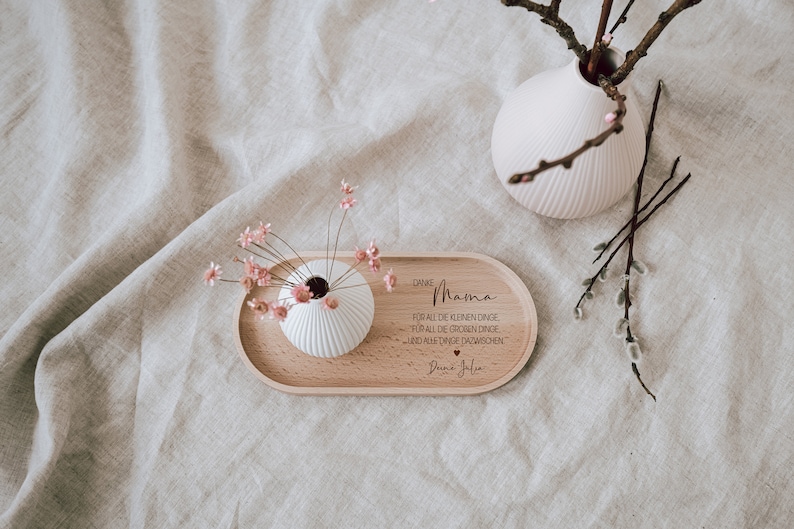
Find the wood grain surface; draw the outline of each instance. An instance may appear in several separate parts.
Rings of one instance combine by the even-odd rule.
[[[304,395],[468,395],[486,392],[505,384],[516,375],[529,359],[537,338],[537,316],[532,298],[523,282],[505,265],[489,257],[474,253],[429,253],[425,254],[383,254],[383,271],[373,274],[362,263],[361,272],[371,285],[375,300],[375,320],[365,340],[349,353],[333,359],[316,358],[300,352],[284,337],[278,323],[271,320],[257,321],[245,303],[253,296],[275,299],[277,287],[257,287],[249,294],[240,296],[234,311],[234,337],[241,359],[260,380],[283,392]],[[382,277],[390,267],[397,276],[398,283],[393,293],[386,293]],[[324,252],[300,253],[304,260],[326,257]],[[347,263],[353,263],[352,253],[339,253],[336,258]]]

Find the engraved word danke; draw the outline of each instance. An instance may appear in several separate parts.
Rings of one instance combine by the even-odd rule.
[[[464,358],[458,363],[441,364],[436,360],[431,360],[428,375],[436,374],[445,375],[454,375],[458,378],[462,378],[467,375],[475,375],[484,369],[483,367],[475,366],[474,359],[468,362]]]
[[[434,287],[433,302],[433,306],[436,306],[437,302],[444,303],[448,301],[479,302],[488,301],[496,299],[496,296],[492,296],[488,294],[482,295],[476,295],[469,293],[453,293],[446,285],[445,279],[442,279],[438,286]]]

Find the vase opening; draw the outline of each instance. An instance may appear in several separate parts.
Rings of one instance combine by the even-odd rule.
[[[590,84],[595,86],[599,86],[597,80],[599,75],[603,75],[607,77],[613,74],[625,60],[625,55],[618,51],[608,48],[603,51],[599,59],[594,80],[588,79],[586,75],[587,67],[586,63],[579,63],[579,71],[584,79]]]
[[[313,299],[318,299],[324,297],[328,292],[330,287],[327,281],[323,278],[319,276],[311,276],[305,283],[313,294]]]

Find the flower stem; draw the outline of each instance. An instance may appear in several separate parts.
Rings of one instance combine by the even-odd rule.
[[[336,258],[338,243],[342,227],[347,214],[348,209],[345,209],[342,218],[340,222],[335,241],[333,257],[332,257],[330,270],[328,272],[328,278],[330,279],[333,270],[333,266]]]

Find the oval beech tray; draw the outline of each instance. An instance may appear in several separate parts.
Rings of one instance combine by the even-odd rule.
[[[234,332],[237,348],[243,361],[260,380],[280,391],[303,395],[472,395],[492,390],[511,380],[528,361],[537,338],[537,316],[532,298],[523,282],[505,265],[489,257],[474,253],[430,253],[426,254],[383,254],[383,272],[372,274],[362,265],[362,273],[369,281],[375,298],[375,317],[372,327],[364,341],[351,352],[333,359],[316,358],[300,352],[286,340],[277,322],[268,319],[257,321],[245,302],[253,296],[275,299],[276,287],[257,287],[249,294],[240,296],[234,312]],[[387,269],[392,267],[399,281],[391,295],[385,291],[382,278]],[[301,253],[304,260],[325,257],[325,252]],[[338,253],[337,259],[352,264],[352,253]]]

